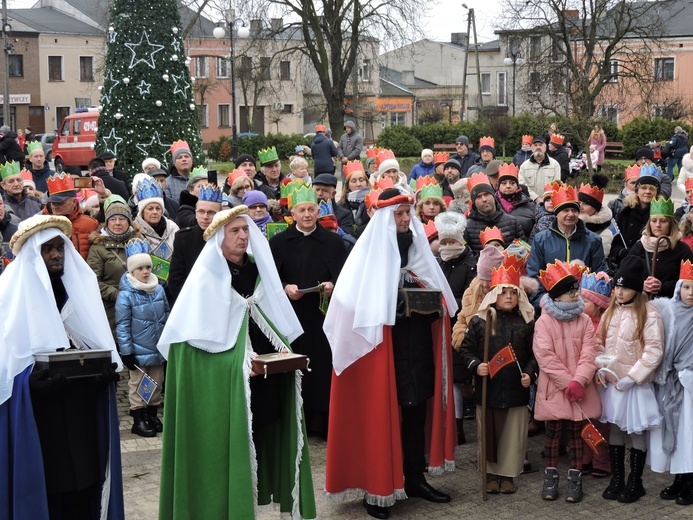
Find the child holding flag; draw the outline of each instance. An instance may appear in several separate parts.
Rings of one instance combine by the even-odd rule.
[[[536,323],[534,337],[534,353],[540,369],[535,408],[535,419],[546,421],[544,448],[545,460],[545,477],[541,497],[547,500],[557,500],[559,475],[557,465],[562,432],[566,433],[569,450],[568,482],[565,499],[569,502],[580,502],[582,498],[583,429],[587,426],[585,419],[599,417],[601,410],[600,398],[593,379],[596,370],[595,357],[600,349],[590,318],[583,312],[585,305],[579,294],[579,282],[584,268],[575,264],[567,264],[558,260],[539,273],[539,279],[547,291],[540,301],[543,312]]]
[[[480,438],[484,432],[486,440],[486,457],[488,470],[486,488],[489,493],[514,493],[516,489],[513,479],[522,472],[527,445],[529,386],[537,378],[537,366],[532,351],[532,341],[534,325],[534,310],[520,284],[520,271],[524,266],[524,261],[517,256],[508,255],[502,265],[492,271],[489,291],[481,302],[478,313],[471,318],[460,351],[464,365],[476,374],[475,397]],[[488,353],[489,361],[484,360],[484,349],[486,322],[490,317],[490,308],[494,308],[497,315],[495,335],[490,337]],[[483,377],[489,377],[487,398],[486,425],[480,423],[481,414],[478,408],[481,404],[482,382]]]

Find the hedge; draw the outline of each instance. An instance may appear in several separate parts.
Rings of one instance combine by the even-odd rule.
[[[248,154],[257,158],[257,152],[262,149],[268,148],[274,146],[277,150],[280,159],[286,159],[295,153],[296,146],[301,145],[310,145],[310,140],[308,140],[301,134],[270,134],[264,136],[260,135],[256,136],[242,136],[238,138],[238,154]],[[226,161],[230,158],[225,156],[226,147],[222,148],[223,143],[231,143],[231,136],[223,136],[219,139],[211,142],[207,153],[209,160],[220,161]]]

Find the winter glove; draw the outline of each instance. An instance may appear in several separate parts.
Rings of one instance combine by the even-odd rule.
[[[127,354],[129,355],[125,355],[121,356],[123,363],[128,369],[132,370],[136,370],[136,362],[135,355],[133,354]]]
[[[103,369],[100,375],[96,376],[92,381],[93,387],[99,390],[102,390],[108,387],[111,383],[119,381],[120,377],[118,373],[116,372],[117,366],[114,362],[110,366]]]
[[[46,369],[39,369],[32,372],[29,379],[30,392],[34,394],[44,394],[55,391],[65,387],[68,383],[64,375],[60,374],[50,377],[49,371]]]
[[[571,402],[578,402],[583,400],[585,395],[584,389],[580,383],[576,381],[572,381],[568,386],[565,391],[565,395],[567,399]]]
[[[629,376],[625,376],[625,377],[619,379],[616,385],[617,390],[621,391],[625,391],[632,387],[634,384],[635,386],[635,381],[630,377]]]

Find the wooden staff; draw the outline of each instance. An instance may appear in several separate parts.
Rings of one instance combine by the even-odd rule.
[[[657,255],[659,251],[661,241],[666,241],[669,247],[671,247],[671,239],[667,236],[661,236],[656,239],[651,265],[651,269],[650,276],[656,278],[655,273],[656,266],[657,260]],[[649,293],[649,299],[653,299],[656,294]]]
[[[488,375],[483,377],[482,382],[481,424],[481,458],[482,480],[482,500],[487,501],[487,457],[486,434],[486,411],[487,391]],[[495,334],[496,309],[489,307],[487,313],[485,332],[483,358],[483,363],[488,363],[490,340],[491,336]]]

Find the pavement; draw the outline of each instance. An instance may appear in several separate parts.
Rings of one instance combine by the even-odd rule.
[[[489,495],[485,503],[481,496],[481,477],[476,468],[477,448],[474,421],[466,420],[464,426],[468,443],[456,449],[456,471],[437,477],[428,476],[428,480],[434,487],[451,495],[452,501],[446,504],[432,504],[417,498],[397,502],[390,510],[392,518],[406,518],[440,520],[466,519],[531,520],[568,517],[572,520],[600,518],[638,520],[693,519],[693,506],[681,506],[659,499],[659,491],[670,484],[672,479],[669,475],[652,473],[647,467],[643,478],[647,494],[634,504],[625,504],[604,500],[601,495],[609,480],[585,476],[583,481],[584,499],[580,504],[567,503],[561,496],[555,503],[539,498],[543,480],[543,462],[540,453],[543,448],[543,434],[529,438],[529,458],[534,471],[516,478],[517,492],[512,495]],[[130,434],[132,420],[128,415],[127,386],[127,372],[123,372],[118,388],[125,508],[127,520],[153,519],[158,517],[158,509],[161,445],[161,434],[154,438],[146,439]],[[347,502],[328,502],[324,495],[326,442],[318,438],[309,437],[309,446],[318,518],[341,519],[369,519],[360,500]],[[567,461],[563,456],[558,464],[562,480],[561,493],[566,489]],[[256,516],[261,520],[279,518],[279,513],[262,508]],[[191,520],[224,520],[197,518],[193,515]]]

